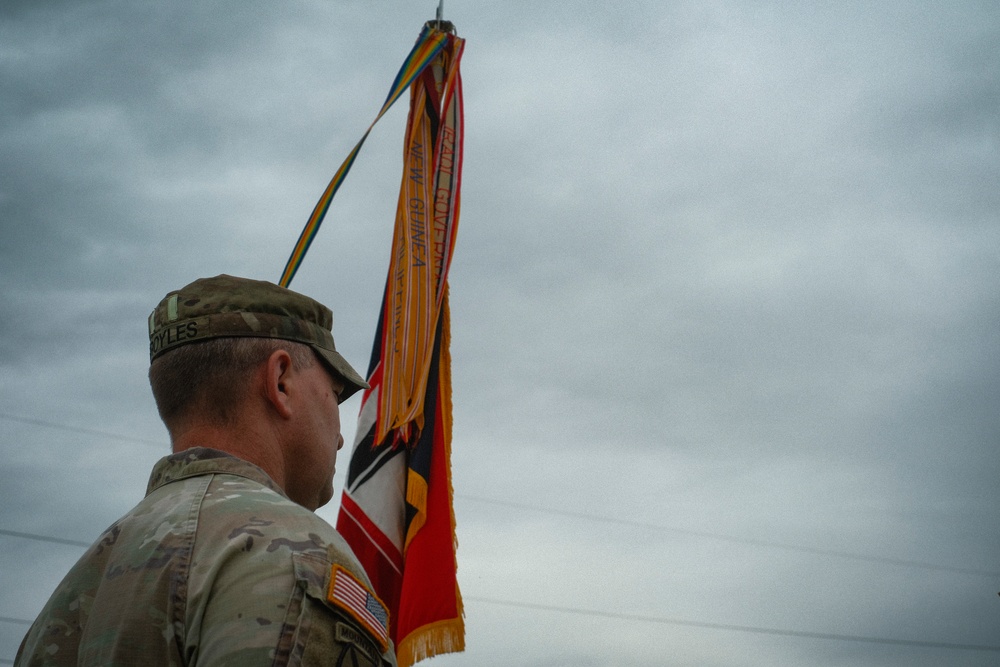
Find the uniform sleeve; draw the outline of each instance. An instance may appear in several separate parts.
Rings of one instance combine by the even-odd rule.
[[[394,650],[388,636],[388,612],[363,581],[342,565],[317,556],[297,554],[294,558],[297,585],[304,593],[289,664],[310,667],[321,665],[351,665],[379,667],[395,666]]]
[[[207,598],[190,664],[205,667],[272,665],[276,667],[312,667],[322,665],[356,665],[360,667],[383,667],[395,664],[394,651],[387,635],[388,620],[378,602],[364,583],[343,566],[315,553],[290,553],[271,553],[269,558],[236,559],[218,570],[211,594]]]
[[[190,667],[353,665],[395,665],[394,651],[387,637],[388,620],[383,607],[371,592],[366,577],[344,541],[325,521],[273,491],[230,476],[217,475],[201,505],[186,592],[184,628],[185,662]],[[353,580],[358,586],[349,597],[342,587]]]

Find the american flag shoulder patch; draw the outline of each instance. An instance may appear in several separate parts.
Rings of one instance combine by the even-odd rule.
[[[328,601],[344,611],[368,630],[377,641],[383,653],[387,650],[389,633],[389,614],[384,604],[356,577],[344,567],[336,564],[332,566],[329,588],[327,594]]]

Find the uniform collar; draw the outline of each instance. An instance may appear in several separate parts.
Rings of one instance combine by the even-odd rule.
[[[284,492],[260,467],[222,451],[203,447],[195,447],[165,457],[159,460],[152,470],[147,488],[146,495],[158,488],[169,483],[190,477],[218,473],[240,476],[252,480],[269,488],[287,498]]]

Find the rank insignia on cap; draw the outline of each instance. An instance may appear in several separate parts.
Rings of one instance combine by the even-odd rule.
[[[376,638],[383,652],[388,649],[388,636],[389,614],[382,602],[358,579],[346,569],[338,565],[333,565],[327,597],[328,601],[345,611],[356,620]]]

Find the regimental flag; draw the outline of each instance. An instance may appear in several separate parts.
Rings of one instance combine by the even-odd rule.
[[[337,526],[365,568],[377,594],[389,610],[390,630],[400,667],[406,667],[423,658],[464,649],[463,607],[456,577],[455,532],[450,467],[452,409],[449,343],[448,275],[459,219],[463,134],[462,91],[459,66],[465,42],[450,32],[438,31],[430,22],[420,40],[444,37],[430,65],[412,80],[404,155],[404,164],[387,281],[368,374],[370,389],[364,392],[357,431]]]

